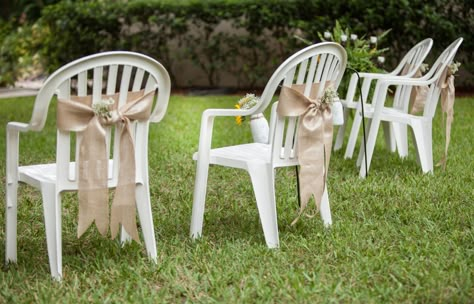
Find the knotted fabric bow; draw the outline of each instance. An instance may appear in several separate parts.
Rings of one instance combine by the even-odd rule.
[[[429,88],[428,86],[413,86],[410,96],[410,100],[409,104],[411,105],[410,114],[414,114],[421,113],[424,109]],[[400,75],[405,75],[412,69],[412,65],[407,63],[403,69]],[[421,67],[414,74],[413,78],[418,78],[422,77]]]
[[[447,66],[440,78],[438,84],[441,90],[441,103],[443,122],[445,113],[446,114],[445,147],[444,155],[440,161],[438,162],[437,166],[442,166],[443,170],[446,168],[447,157],[450,140],[451,125],[453,121],[454,117],[455,88],[454,83],[454,76],[450,70]]]
[[[313,194],[316,204],[318,212],[325,186],[331,151],[333,131],[332,113],[330,104],[321,102],[322,94],[318,98],[319,83],[314,83],[311,88],[311,93],[309,97],[303,95],[305,85],[293,85],[291,87],[282,87],[277,108],[277,113],[282,116],[300,116],[297,134],[297,154],[300,165],[299,177],[300,185],[301,204],[299,213],[297,217],[292,223],[293,226],[296,223],[306,207],[310,198]],[[332,82],[326,82],[325,89],[333,85]]]
[[[94,221],[100,233],[106,236],[109,225],[108,206],[108,167],[109,159],[106,147],[106,133],[104,126],[116,125],[119,131],[120,141],[120,161],[117,185],[111,209],[110,227],[112,238],[117,236],[120,223],[133,240],[139,242],[139,238],[136,223],[136,208],[135,189],[136,185],[134,145],[131,130],[131,121],[143,121],[148,119],[151,112],[154,96],[154,91],[144,94],[144,90],[136,92],[128,92],[126,104],[117,109],[119,94],[101,96],[106,99],[110,98],[114,100],[108,116],[97,115],[92,108],[92,96],[79,97],[74,95],[68,100],[58,98],[57,115],[57,126],[59,130],[64,131],[80,132],[83,136],[79,146],[78,185],[79,206],[78,237],[80,237]]]

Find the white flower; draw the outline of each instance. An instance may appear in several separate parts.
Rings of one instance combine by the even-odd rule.
[[[370,43],[375,44],[377,43],[377,37],[375,36],[371,36],[370,39]]]
[[[238,102],[239,109],[249,109],[256,105],[259,100],[260,99],[253,94],[246,94],[246,96],[240,99]]]
[[[458,71],[461,64],[460,62],[453,62],[448,66],[450,75],[453,75]]]
[[[325,89],[323,96],[321,99],[321,103],[330,104],[331,104],[335,101],[334,100],[339,98],[338,94],[337,93],[332,87],[329,87]]]
[[[258,102],[259,100],[260,99],[253,94],[246,94],[246,96],[240,99],[235,106],[236,109],[246,110],[251,108],[255,106]],[[236,123],[240,126],[245,119],[245,117],[239,115],[235,117]]]
[[[331,37],[331,33],[327,31],[325,31],[324,34],[324,38],[326,39],[330,39]]]
[[[377,58],[378,62],[382,64],[385,62],[385,57],[381,56],[380,56],[378,57]]]
[[[109,97],[108,99],[103,99],[92,105],[92,108],[95,114],[103,118],[111,118],[110,110],[112,110],[110,108],[114,103],[115,102],[113,98]]]
[[[351,34],[350,37],[351,40],[357,40],[358,36],[355,34]]]
[[[341,42],[346,42],[347,40],[347,35],[343,34],[341,36]]]
[[[423,62],[420,66],[420,70],[423,74],[424,73],[428,70],[429,66],[428,64],[424,63]]]

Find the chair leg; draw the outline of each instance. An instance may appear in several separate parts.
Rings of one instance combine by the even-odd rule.
[[[196,174],[194,191],[193,198],[192,216],[191,220],[190,233],[191,238],[196,239],[202,235],[202,231],[204,214],[208,175],[209,167],[209,163],[203,163],[198,160]]]
[[[144,238],[145,244],[147,251],[149,257],[155,262],[157,262],[157,252],[153,221],[152,216],[151,201],[150,199],[149,188],[147,184],[138,184],[136,187],[136,197],[138,213]]]
[[[334,151],[340,150],[342,147],[344,139],[344,136],[348,120],[350,110],[348,108],[344,107],[343,114],[344,123],[343,124],[339,126],[338,131],[335,142],[334,147]]]
[[[320,211],[321,217],[326,228],[329,228],[332,224],[332,220],[330,206],[327,188],[326,184],[325,187],[322,198],[320,207]]]
[[[383,131],[384,133],[384,137],[387,148],[390,152],[395,152],[397,148],[397,147],[394,134],[395,130],[394,131],[395,126],[391,123],[387,122],[382,122]]]
[[[421,167],[420,152],[419,154],[418,147],[415,136],[413,129],[414,128],[410,128],[410,131],[414,145],[416,157],[417,164]]]
[[[250,163],[248,166],[248,171],[250,175],[256,199],[258,209],[266,243],[269,248],[275,248],[279,247],[279,241],[277,217],[274,186],[274,170],[271,166],[263,164],[254,164]]]
[[[407,130],[407,126],[406,124],[398,123],[392,123],[393,133],[395,140],[399,156],[402,158],[404,158],[408,156],[408,145]]]
[[[412,127],[415,140],[416,149],[418,154],[418,157],[423,173],[433,172],[432,142],[432,129],[431,122],[425,122],[418,120],[412,122]]]
[[[360,172],[359,176],[362,178],[365,178],[370,167],[371,160],[374,150],[378,131],[380,124],[380,119],[372,119],[370,126],[368,135],[367,140],[367,148],[366,155],[362,155],[362,159],[360,168]],[[366,169],[365,162],[365,157],[367,157],[367,167]],[[363,146],[361,146],[362,148],[363,150]]]
[[[5,257],[6,263],[11,262],[17,262],[17,196],[18,182],[14,181],[6,185],[6,242]]]
[[[61,193],[56,193],[55,184],[43,184],[41,187],[43,202],[46,237],[51,274],[55,279],[60,280],[62,276],[62,247],[61,224]]]
[[[357,111],[356,112],[353,121],[348,141],[344,157],[345,159],[352,158],[359,132],[362,120],[361,112]]]

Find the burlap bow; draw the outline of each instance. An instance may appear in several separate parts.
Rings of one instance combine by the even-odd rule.
[[[136,223],[136,211],[135,186],[136,186],[134,145],[131,133],[131,121],[141,121],[149,119],[154,97],[154,91],[144,94],[144,90],[137,92],[128,92],[126,104],[117,109],[119,94],[101,96],[106,99],[112,98],[114,102],[108,116],[97,115],[92,108],[92,96],[86,96],[82,97],[72,96],[69,100],[59,99],[57,109],[57,125],[59,130],[66,131],[80,132],[83,136],[79,146],[78,185],[79,206],[78,237],[82,235],[94,221],[100,233],[106,236],[109,225],[108,208],[108,168],[109,158],[106,149],[106,133],[104,126],[116,125],[119,131],[120,141],[120,160],[118,181],[111,209],[110,227],[112,238],[117,236],[120,223],[135,241],[139,242],[139,238]]]
[[[442,117],[444,122],[444,116],[446,113],[445,146],[444,157],[438,162],[437,166],[442,166],[443,170],[446,168],[447,157],[448,153],[448,149],[450,141],[450,137],[451,125],[453,121],[454,117],[455,88],[454,83],[454,76],[451,72],[448,65],[439,79],[438,85],[441,90],[441,99]]]
[[[424,107],[426,100],[429,88],[428,86],[413,86],[411,91],[409,103],[410,107],[410,114],[414,114],[421,113],[424,109]],[[405,75],[412,69],[412,65],[407,63],[403,69],[400,75]],[[414,74],[413,78],[418,78],[422,77],[422,73],[420,67]]]
[[[318,211],[319,211],[322,196],[324,191],[327,172],[330,158],[333,132],[332,114],[330,104],[321,102],[321,96],[317,96],[319,89],[319,82],[312,85],[310,97],[303,96],[305,85],[292,85],[292,87],[282,87],[277,108],[277,113],[282,116],[300,116],[297,134],[297,154],[300,165],[300,173],[299,171],[301,203],[300,210],[298,216],[292,223],[293,226],[296,223],[306,207],[310,198],[313,194],[315,200]],[[332,83],[327,82],[325,87],[332,86]]]

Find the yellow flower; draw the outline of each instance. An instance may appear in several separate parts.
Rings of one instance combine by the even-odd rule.
[[[236,123],[240,126],[242,123],[242,117],[240,116],[236,116],[235,119]],[[235,104],[235,108],[237,109],[241,109],[241,106],[239,104]]]
[[[247,110],[253,107],[257,104],[259,99],[253,94],[246,94],[246,96],[240,99],[237,104],[235,104],[234,108],[241,110]],[[240,126],[244,120],[245,122],[245,116],[240,116],[240,115],[235,117],[236,123]]]
[[[242,121],[242,116],[237,116],[235,117],[236,123],[240,126],[241,125],[243,120]]]

